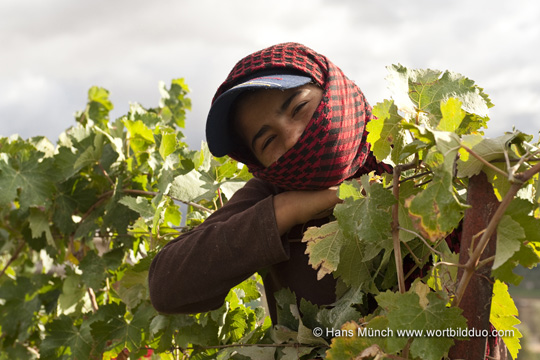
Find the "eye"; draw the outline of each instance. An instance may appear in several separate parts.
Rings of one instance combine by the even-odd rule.
[[[276,136],[274,135],[270,136],[264,141],[264,142],[262,146],[262,150],[263,150],[274,140]]]
[[[297,105],[293,110],[293,116],[295,116],[298,112],[304,108],[304,107],[308,102],[306,101],[304,102],[302,102]]]

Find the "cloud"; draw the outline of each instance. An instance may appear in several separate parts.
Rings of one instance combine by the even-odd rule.
[[[84,106],[87,90],[94,84],[110,89],[114,105],[113,118],[126,113],[130,102],[139,102],[146,106],[156,106],[159,100],[158,82],[183,76],[192,89],[193,110],[188,116],[187,135],[190,146],[198,147],[203,138],[206,114],[214,92],[236,61],[249,53],[278,42],[299,41],[326,55],[358,83],[373,104],[389,96],[384,79],[386,73],[385,66],[398,62],[410,67],[428,67],[453,70],[472,78],[489,93],[495,104],[490,131],[509,130],[513,121],[526,131],[533,132],[540,128],[540,70],[537,60],[540,54],[540,24],[537,20],[540,5],[532,0],[517,0],[511,3],[485,0],[472,1],[435,2],[423,0],[413,2],[340,0],[332,2],[314,0],[259,2],[233,1],[180,1],[166,0],[150,3],[140,0],[76,2],[65,0],[51,0],[45,3],[35,0],[5,0],[0,15],[0,40],[4,46],[0,69],[0,119],[3,132],[19,132],[23,137],[45,134],[52,139],[73,123],[73,113]]]

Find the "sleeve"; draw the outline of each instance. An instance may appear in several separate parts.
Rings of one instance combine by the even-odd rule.
[[[149,281],[150,299],[156,310],[165,313],[193,313],[213,310],[221,306],[230,289],[250,276],[258,270],[289,259],[288,243],[279,236],[273,205],[273,195],[278,193],[273,186],[258,179],[252,179],[236,193],[225,206],[214,213],[201,225],[167,244],[153,259],[149,273]]]

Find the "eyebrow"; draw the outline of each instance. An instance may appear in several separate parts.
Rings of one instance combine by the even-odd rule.
[[[284,101],[280,107],[279,112],[280,113],[281,113],[285,112],[292,102],[302,91],[301,88],[293,93]],[[254,136],[251,142],[251,147],[254,151],[256,141],[264,135],[270,128],[270,126],[264,124]]]

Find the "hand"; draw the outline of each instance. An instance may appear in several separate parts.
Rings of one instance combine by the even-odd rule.
[[[343,202],[337,197],[337,187],[316,191],[289,191],[274,196],[274,208],[277,225],[281,236],[288,231],[294,226],[298,224],[302,224],[312,219],[322,218],[331,215],[336,204]]]

